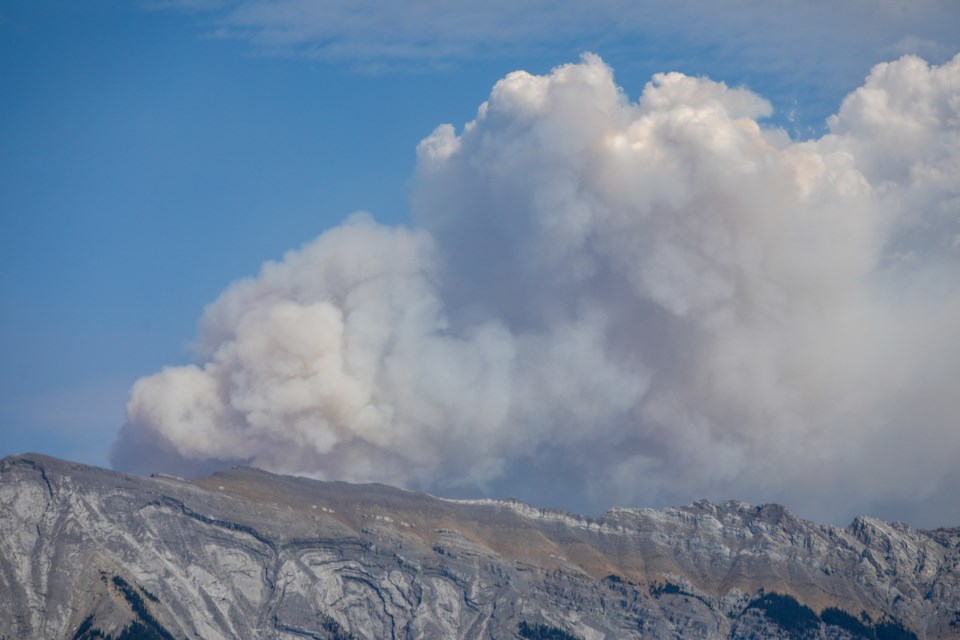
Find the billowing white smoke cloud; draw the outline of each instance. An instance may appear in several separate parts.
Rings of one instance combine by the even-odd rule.
[[[601,510],[612,504],[662,504],[704,496],[783,501],[807,516],[835,520],[863,511],[928,523],[960,521],[960,209],[960,56],[938,68],[912,56],[878,66],[829,122],[829,135],[802,143],[757,125],[771,105],[748,91],[678,74],[657,74],[636,103],[629,102],[600,58],[589,55],[542,78],[518,71],[501,80],[461,134],[444,124],[420,144],[414,203],[416,230],[385,227],[360,214],[232,287],[207,309],[201,322],[198,365],[166,369],[135,384],[112,460],[121,468],[195,470],[237,459],[280,472],[352,480],[378,480],[437,491],[484,491],[579,509]]]

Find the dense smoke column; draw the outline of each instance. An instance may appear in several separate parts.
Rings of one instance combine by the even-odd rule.
[[[197,361],[137,381],[112,459],[119,468],[151,470],[160,450],[169,469],[193,471],[238,460],[281,472],[351,480],[378,480],[441,492],[492,492],[562,506],[600,510],[612,504],[660,504],[702,497],[782,501],[809,517],[843,519],[858,511],[930,521],[960,517],[953,493],[958,485],[960,343],[960,57],[938,68],[912,56],[878,66],[830,120],[827,136],[801,142],[761,125],[771,105],[745,89],[674,73],[657,75],[631,103],[599,57],[588,56],[542,77],[518,71],[502,79],[462,132],[444,124],[420,144],[414,199],[415,229],[386,227],[361,214],[233,286],[208,307],[201,321]]]

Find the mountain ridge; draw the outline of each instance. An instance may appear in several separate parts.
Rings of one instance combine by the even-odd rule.
[[[134,601],[171,637],[210,638],[442,638],[517,637],[523,624],[561,630],[577,638],[652,637],[705,638],[792,637],[761,605],[792,606],[787,598],[819,617],[832,608],[863,621],[876,637],[881,624],[895,625],[918,638],[960,638],[960,528],[919,529],[860,515],[845,529],[803,520],[781,505],[702,501],[664,509],[613,508],[596,517],[543,509],[515,500],[452,500],[383,485],[311,480],[240,467],[192,480],[158,474],[147,478],[32,454],[0,459],[0,595],[16,605],[0,612],[0,638],[94,638],[76,633],[89,620],[87,631],[118,637],[140,620]],[[854,638],[850,630],[817,619],[819,637]]]

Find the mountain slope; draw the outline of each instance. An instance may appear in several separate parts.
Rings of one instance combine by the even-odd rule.
[[[450,501],[386,486],[311,481],[241,467],[193,481],[163,476],[144,478],[30,454],[0,460],[0,603],[0,639],[175,638],[584,638],[949,638],[960,637],[960,529],[921,530],[861,517],[844,530],[798,519],[781,506],[699,502],[691,506],[659,510],[615,509],[598,518],[587,518],[510,501]]]

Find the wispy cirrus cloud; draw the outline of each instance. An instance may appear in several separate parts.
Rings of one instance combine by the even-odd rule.
[[[258,55],[308,58],[345,66],[361,72],[430,71],[482,60],[527,59],[533,55],[562,60],[586,50],[598,51],[623,69],[629,65],[643,67],[643,76],[655,70],[678,70],[690,74],[705,74],[763,91],[775,104],[782,122],[792,121],[795,132],[820,133],[823,118],[833,111],[848,88],[859,83],[876,61],[916,53],[933,62],[945,62],[960,48],[960,4],[946,0],[849,0],[840,4],[811,0],[600,0],[590,3],[565,0],[462,2],[419,0],[408,2],[381,2],[371,0],[159,0],[166,7],[188,10],[206,36],[244,42]]]
[[[920,0],[908,3],[897,0],[852,0],[842,3],[825,3],[812,0],[783,0],[775,3],[756,0],[728,0],[717,2],[702,0],[601,0],[590,4],[568,0],[529,0],[521,3],[498,0],[483,3],[418,0],[407,2],[380,2],[369,0],[159,0],[152,5],[175,9],[206,10],[209,33],[245,40],[261,51],[351,61],[374,60],[424,60],[500,55],[504,52],[551,45],[575,48],[621,38],[632,40],[632,46],[642,46],[644,40],[673,43],[678,47],[739,48],[759,56],[751,63],[778,65],[791,60],[765,59],[760,54],[785,46],[797,53],[828,55],[839,46],[904,48],[954,45],[958,36],[955,18],[960,17],[956,4],[945,0]]]

